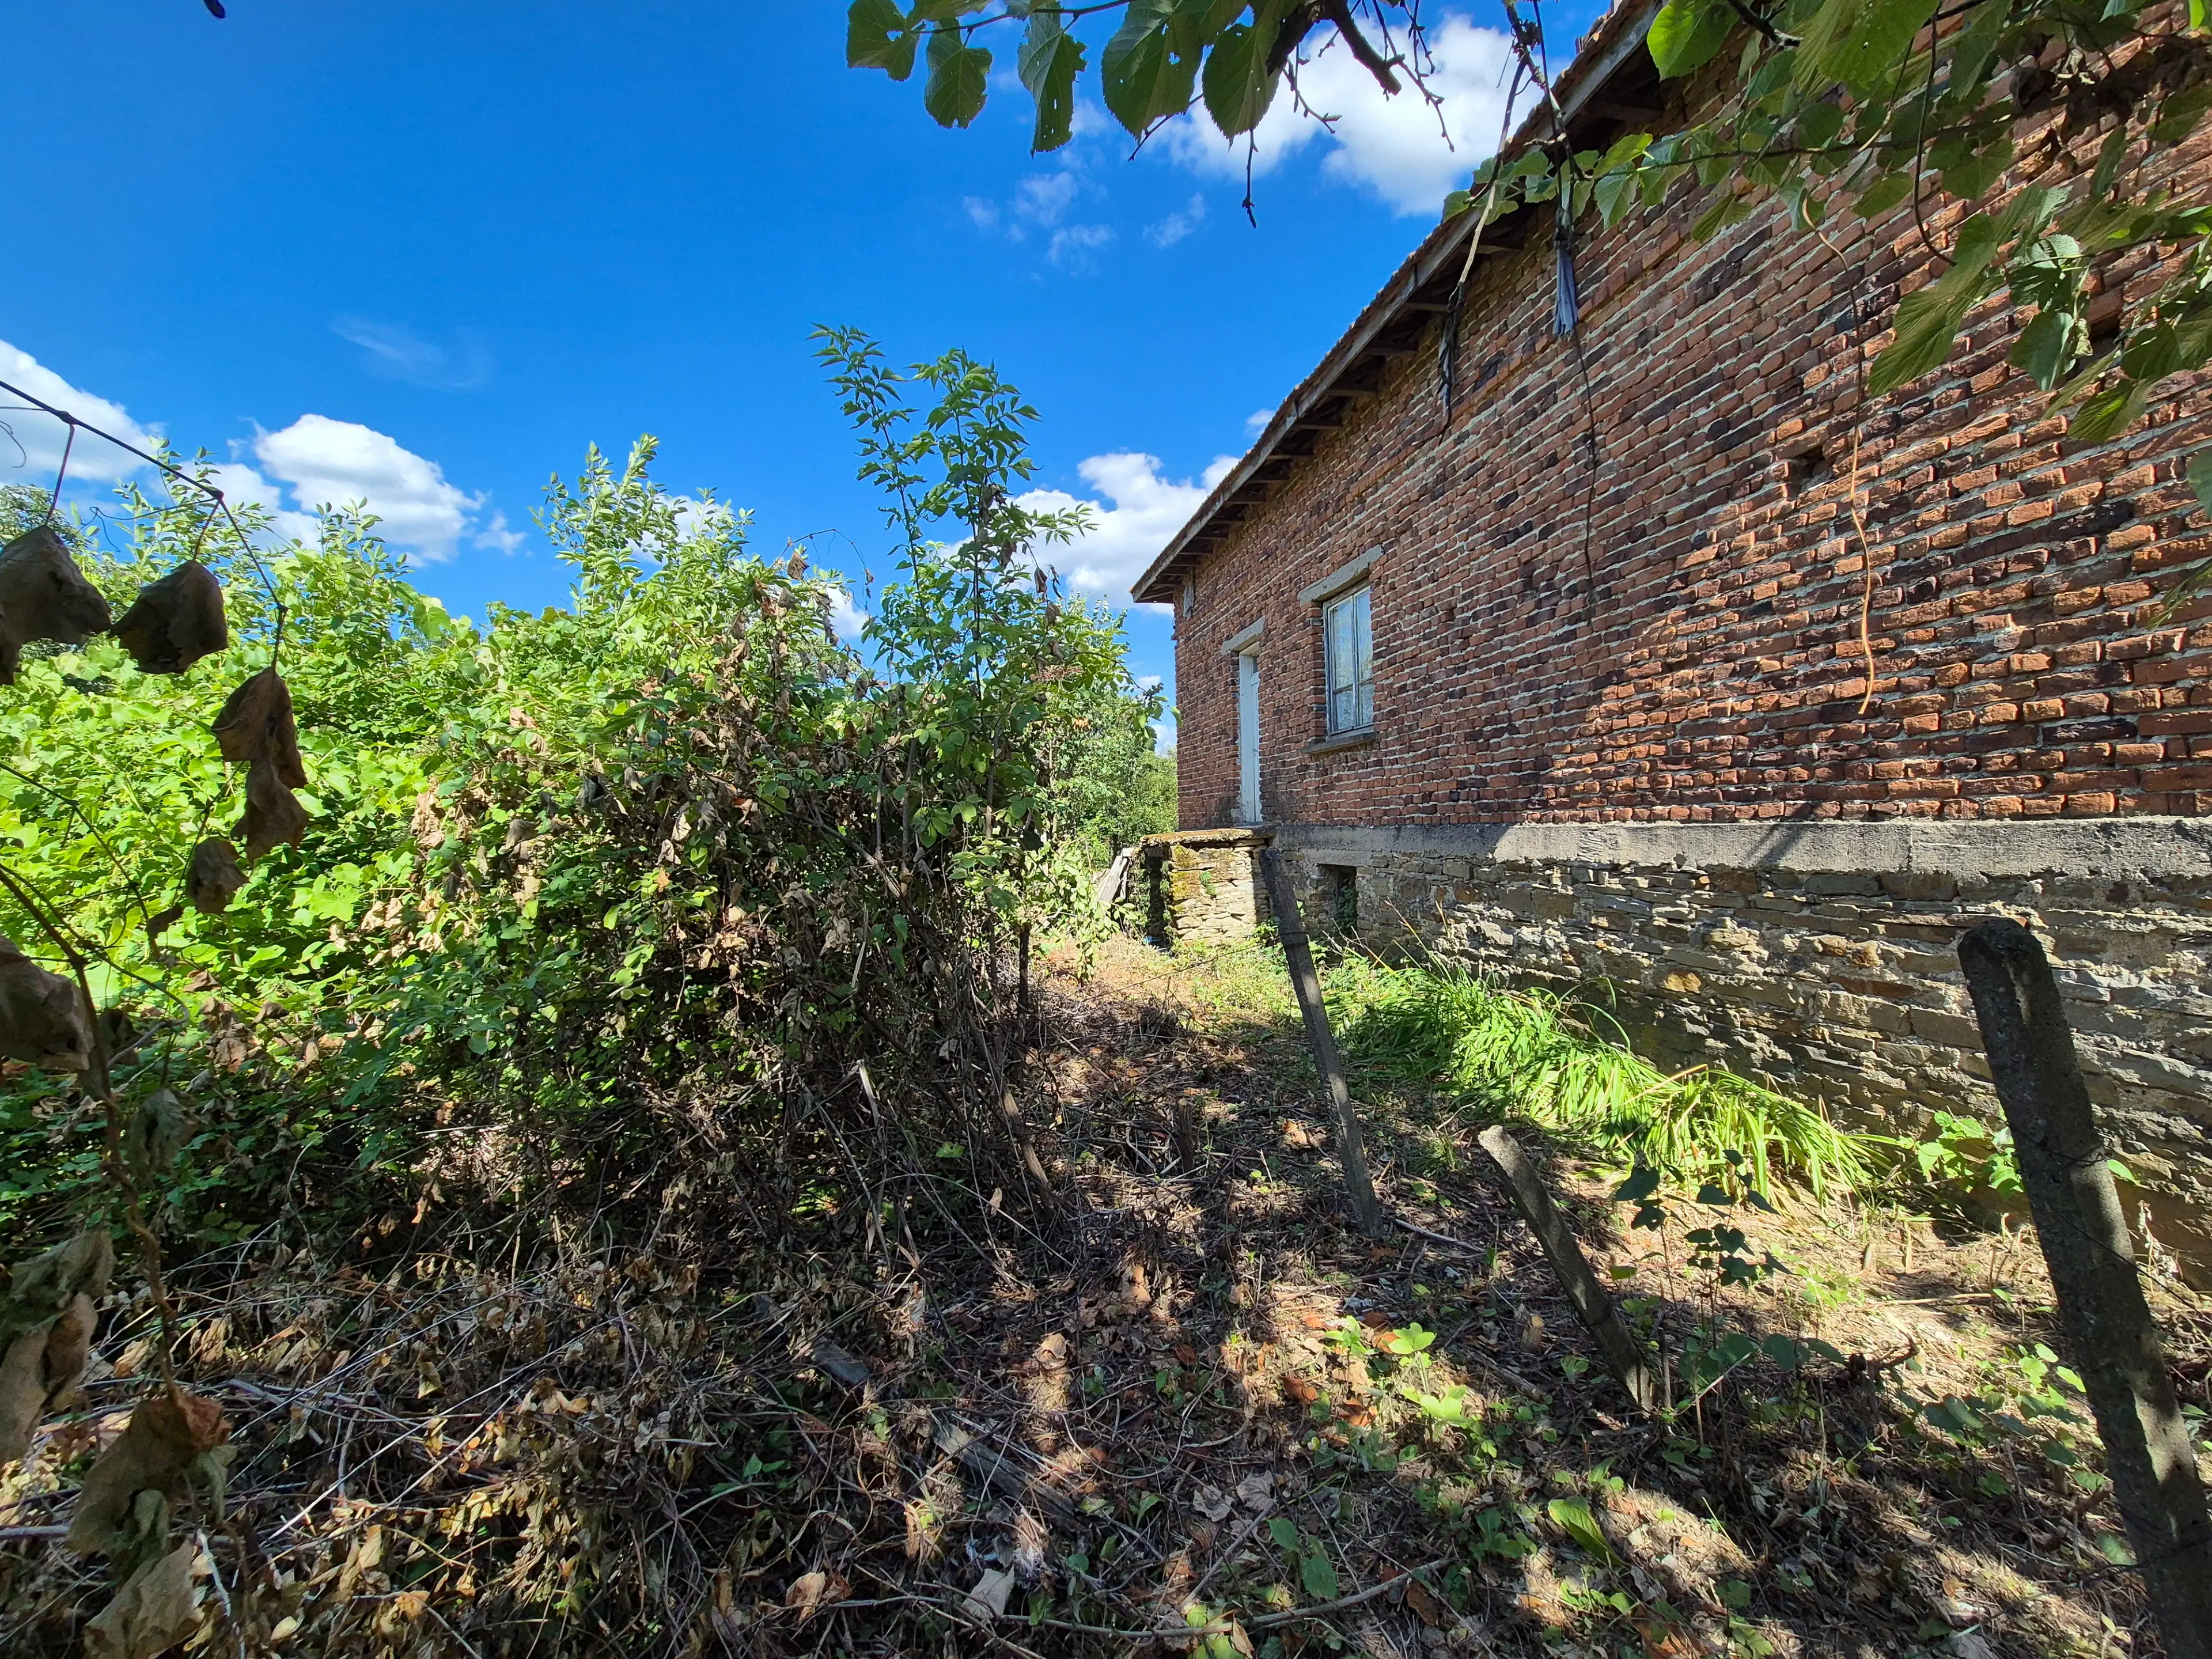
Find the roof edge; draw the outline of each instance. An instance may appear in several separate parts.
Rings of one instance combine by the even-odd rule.
[[[1428,233],[1318,364],[1279,405],[1261,434],[1131,586],[1131,599],[1137,603],[1172,603],[1179,568],[1200,556],[1192,547],[1232,500],[1255,482],[1257,473],[1284,459],[1279,453],[1291,434],[1310,424],[1322,404],[1351,396],[1342,385],[1352,369],[1374,355],[1380,337],[1401,322],[1416,294],[1434,282],[1454,257],[1460,255],[1474,227],[1474,214],[1465,211],[1443,221]],[[1620,0],[1583,39],[1573,60],[1553,82],[1563,120],[1571,122],[1643,49],[1649,23],[1661,0]],[[1551,112],[1540,106],[1518,128],[1500,155],[1509,158],[1552,136]]]

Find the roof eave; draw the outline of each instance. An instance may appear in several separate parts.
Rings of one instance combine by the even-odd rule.
[[[1172,603],[1180,578],[1224,532],[1215,526],[1229,506],[1257,485],[1260,501],[1271,481],[1259,477],[1270,467],[1303,457],[1284,453],[1284,444],[1297,432],[1340,425],[1346,404],[1372,391],[1352,382],[1413,349],[1438,305],[1422,297],[1449,270],[1454,273],[1474,226],[1472,213],[1462,213],[1438,224],[1423,240],[1322,360],[1276,411],[1261,435],[1132,586],[1132,599],[1139,603]],[[1607,87],[1644,52],[1649,18],[1658,9],[1658,0],[1623,0],[1597,25],[1554,87],[1562,115],[1568,124],[1596,103]],[[1553,135],[1549,109],[1539,108],[1522,125],[1505,148],[1508,157]],[[1413,340],[1404,337],[1408,317],[1419,319]],[[1493,246],[1519,246],[1500,240]]]

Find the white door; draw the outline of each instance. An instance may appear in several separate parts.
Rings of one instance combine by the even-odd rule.
[[[1259,670],[1256,652],[1246,652],[1238,656],[1238,744],[1240,774],[1239,817],[1243,823],[1256,824],[1261,821],[1260,794]]]

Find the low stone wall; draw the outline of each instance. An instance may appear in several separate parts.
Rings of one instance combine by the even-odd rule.
[[[1257,866],[1257,853],[1273,839],[1271,830],[1239,828],[1176,832],[1148,837],[1139,845],[1147,937],[1162,945],[1218,945],[1248,936],[1272,915]]]
[[[1717,824],[1616,823],[1370,829],[1285,824],[1277,831],[1308,915],[1321,915],[1354,872],[1360,935],[1378,946],[1416,934],[1471,967],[1522,983],[1607,981],[1618,988],[1620,1018],[1640,1049],[1670,1066],[1713,1060],[1826,1104],[1843,1116],[1917,1133],[1935,1109],[2001,1121],[1954,949],[1959,933],[1982,918],[2008,915],[2033,928],[2051,954],[2101,1122],[2149,1201],[2153,1230],[2202,1278],[2212,1278],[2212,821],[2146,817],[2010,824],[1921,820]]]

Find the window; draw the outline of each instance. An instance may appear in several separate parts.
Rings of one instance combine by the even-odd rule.
[[[1364,585],[1329,602],[1324,612],[1329,732],[1335,733],[1364,730],[1373,725],[1373,681],[1370,589]]]
[[[1319,869],[1322,882],[1323,892],[1335,928],[1343,933],[1357,933],[1358,924],[1357,870],[1355,866],[1322,865]]]

